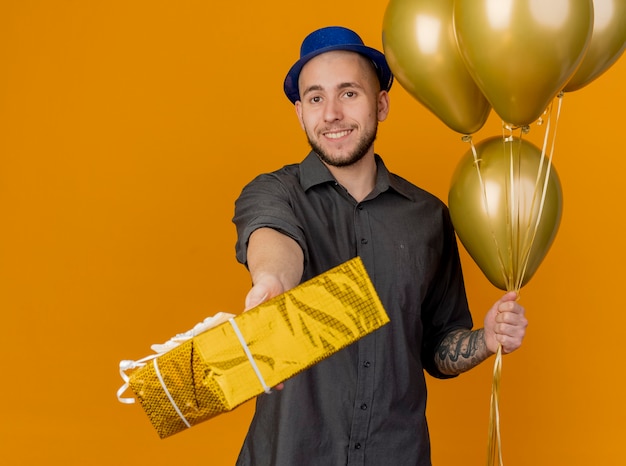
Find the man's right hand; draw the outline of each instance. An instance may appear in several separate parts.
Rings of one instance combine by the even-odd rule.
[[[258,276],[257,281],[249,291],[245,299],[245,306],[244,310],[247,311],[255,307],[272,298],[281,294],[285,291],[282,284],[278,278],[270,275]]]

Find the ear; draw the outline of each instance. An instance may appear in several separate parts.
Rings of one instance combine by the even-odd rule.
[[[389,96],[387,91],[383,90],[379,92],[378,99],[378,106],[377,113],[378,121],[380,122],[384,121],[387,117],[389,112],[390,103]]]
[[[302,104],[300,100],[299,100],[295,102],[295,109],[298,119],[303,130],[305,129],[305,127],[303,122],[302,111]]]

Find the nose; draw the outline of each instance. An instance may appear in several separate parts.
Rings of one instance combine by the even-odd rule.
[[[324,108],[324,120],[327,122],[337,121],[342,119],[342,107],[340,101],[336,99],[328,99]]]

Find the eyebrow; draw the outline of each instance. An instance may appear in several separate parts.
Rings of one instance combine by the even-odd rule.
[[[349,88],[354,88],[363,89],[363,86],[356,82],[343,82],[335,87],[339,90]],[[302,94],[303,97],[307,95],[308,93],[316,91],[323,91],[325,87],[315,84],[317,85],[312,85],[306,88]]]

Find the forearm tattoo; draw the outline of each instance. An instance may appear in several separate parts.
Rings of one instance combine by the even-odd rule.
[[[466,371],[474,367],[483,361],[489,356],[489,352],[486,346],[483,328],[473,331],[462,329],[450,332],[446,335],[440,344],[435,357],[437,366],[442,373],[449,375],[456,375]]]

